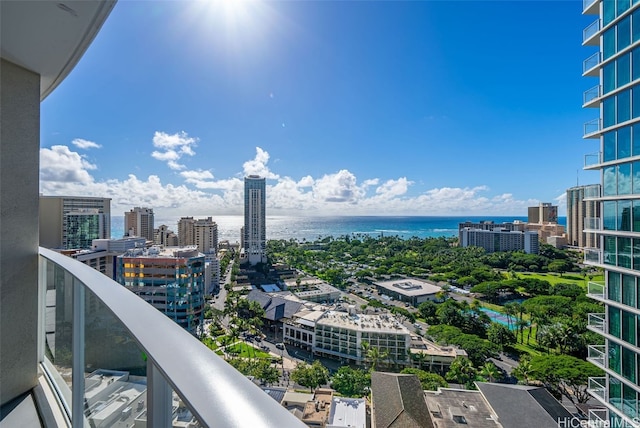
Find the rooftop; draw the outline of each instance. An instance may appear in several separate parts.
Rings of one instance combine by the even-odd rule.
[[[331,411],[328,422],[331,427],[341,427],[364,428],[366,427],[366,403],[364,399],[358,398],[335,397],[332,402]]]
[[[393,316],[386,314],[378,314],[374,315],[362,314],[348,314],[344,312],[332,311],[327,311],[324,316],[317,320],[317,325],[325,325],[353,329],[359,330],[411,335],[409,330]]]
[[[401,279],[395,280],[377,282],[374,283],[375,285],[406,296],[418,296],[434,294],[442,290],[439,286],[428,282],[415,279]]]
[[[437,391],[425,391],[424,396],[432,419],[436,428],[456,428],[465,422],[469,427],[480,428],[497,428],[501,426],[496,420],[497,418],[488,405],[479,391],[466,390],[446,388],[441,388]]]

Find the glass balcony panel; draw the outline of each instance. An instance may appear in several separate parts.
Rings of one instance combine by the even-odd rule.
[[[595,152],[597,153],[592,153],[584,155],[584,168],[594,167],[600,165],[602,162],[602,157],[600,152]]]
[[[586,248],[584,251],[584,260],[585,264],[602,264],[603,262],[603,255],[602,250],[594,248]]]
[[[601,59],[600,52],[597,52],[592,55],[583,61],[583,74],[588,75],[588,74],[593,72],[593,71],[600,63]]]
[[[590,185],[585,187],[584,192],[584,199],[596,199],[601,197],[601,186],[599,185]]]
[[[606,377],[590,377],[588,380],[588,392],[606,402]]]
[[[588,326],[593,330],[604,333],[605,321],[605,313],[589,313],[588,316]]]
[[[598,427],[602,427],[606,426],[609,422],[608,409],[603,408],[601,409],[590,409],[588,416],[589,426]]]
[[[587,13],[592,7],[596,5],[597,1],[598,0],[583,0],[583,13]]]
[[[598,117],[584,124],[584,136],[586,136],[599,132],[601,129],[601,121]]]
[[[587,360],[596,365],[602,368],[606,367],[606,350],[604,345],[588,345],[588,355]]]
[[[601,218],[597,217],[585,217],[584,220],[584,228],[588,230],[601,230],[602,228],[602,222]]]
[[[600,19],[597,19],[593,22],[583,30],[583,43],[585,42],[592,37],[599,31],[600,31],[601,27],[600,23],[601,23]]]
[[[54,263],[44,260],[42,268],[42,277],[45,282],[43,289],[45,293],[45,357],[51,363],[52,375],[63,382],[58,386],[62,395],[62,403],[70,417],[72,403],[71,399],[72,377],[73,372],[72,367],[73,301],[73,276]]]

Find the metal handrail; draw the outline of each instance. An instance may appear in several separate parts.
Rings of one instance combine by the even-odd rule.
[[[585,105],[593,100],[598,98],[602,95],[601,90],[602,86],[600,85],[595,85],[595,86],[587,90],[583,93],[583,104]]]
[[[600,118],[596,118],[589,121],[584,124],[584,134],[585,136],[591,134],[601,131],[602,127],[602,122]]]
[[[85,264],[51,250],[39,248],[40,256],[58,265],[69,272],[103,303],[124,326],[160,373],[200,422],[210,426],[239,427],[305,427],[303,423],[252,382],[190,334],[155,308],[119,284]]]

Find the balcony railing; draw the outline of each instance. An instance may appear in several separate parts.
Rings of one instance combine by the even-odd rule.
[[[595,185],[589,185],[585,187],[584,192],[584,199],[586,200],[593,199],[597,199],[601,197],[601,185],[597,184],[593,184]]]
[[[585,123],[584,126],[584,137],[586,138],[591,135],[598,133],[602,128],[601,126],[601,122],[600,118],[597,118],[592,120]]]
[[[587,13],[597,2],[597,0],[583,0],[583,13]],[[596,13],[598,12],[594,12],[592,13]]]
[[[596,152],[594,153],[585,154],[584,157],[584,168],[587,169],[594,167],[595,167],[601,164],[601,158],[602,160],[601,152]]]
[[[598,217],[585,217],[584,220],[584,229],[587,230],[594,230],[598,231],[602,230],[602,219]]]
[[[595,427],[593,428],[610,426],[610,422],[608,413],[608,409],[604,408],[598,409],[589,409],[588,418],[588,427]]]
[[[587,285],[587,296],[597,299],[604,299],[606,295],[606,287],[604,282],[596,281],[589,281]]]
[[[583,30],[583,43],[587,42],[587,41],[599,32],[601,28],[601,19],[597,19],[593,22]]]
[[[606,367],[606,347],[603,345],[588,345],[588,355],[587,360],[594,364],[603,369]]]
[[[584,248],[584,263],[594,265],[603,265],[603,254],[602,250],[595,248]]]
[[[601,90],[602,86],[601,85],[597,85],[587,90],[583,93],[583,105],[585,106],[589,105],[592,101],[596,100],[602,95],[602,91]],[[593,105],[596,106],[597,104]]]
[[[601,399],[601,400],[606,402],[606,377],[590,377],[588,380],[588,392],[592,395]]]
[[[63,409],[74,426],[92,426],[119,421],[130,426],[168,427],[180,423],[185,426],[266,427],[302,427],[306,426],[252,382],[169,318],[124,287],[88,266],[53,251],[40,248],[40,286],[42,296],[42,328],[41,341],[44,351],[43,369],[58,392]]]
[[[600,52],[597,52],[592,55],[583,61],[583,75],[588,75],[594,72],[595,67],[596,67],[600,64],[601,60],[601,56]]]
[[[597,332],[595,333],[604,334],[605,332],[605,313],[589,313],[588,316],[588,322],[587,327],[591,330]]]

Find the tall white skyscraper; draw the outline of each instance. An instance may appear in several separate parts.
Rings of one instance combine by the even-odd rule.
[[[604,271],[604,281],[589,281],[588,295],[603,304],[602,312],[588,314],[588,328],[603,337],[598,341],[588,346],[588,360],[602,369],[602,376],[588,378],[588,391],[603,409],[592,408],[589,413],[589,426],[640,427],[638,407],[640,400],[640,322],[640,199],[640,164],[637,160],[640,153],[640,31],[640,3],[636,1],[585,0],[583,14],[594,15],[593,23],[583,30],[583,45],[591,47],[590,56],[583,62],[583,75],[591,78],[584,95],[583,106],[590,109],[593,119],[584,125],[584,139],[593,140],[592,146],[598,146],[598,154],[585,157],[585,169],[598,171],[602,185],[583,197],[583,201],[592,201],[600,205],[601,218],[592,218],[584,224],[584,233],[597,235],[599,247],[584,248],[585,264],[600,268]]]
[[[143,237],[150,241],[154,241],[154,216],[153,209],[144,207],[136,207],[128,212],[124,213],[125,234],[129,236],[136,236]]]
[[[266,262],[266,183],[265,178],[255,175],[251,175],[245,178],[244,207],[244,253],[250,264],[254,265],[261,262]]]

